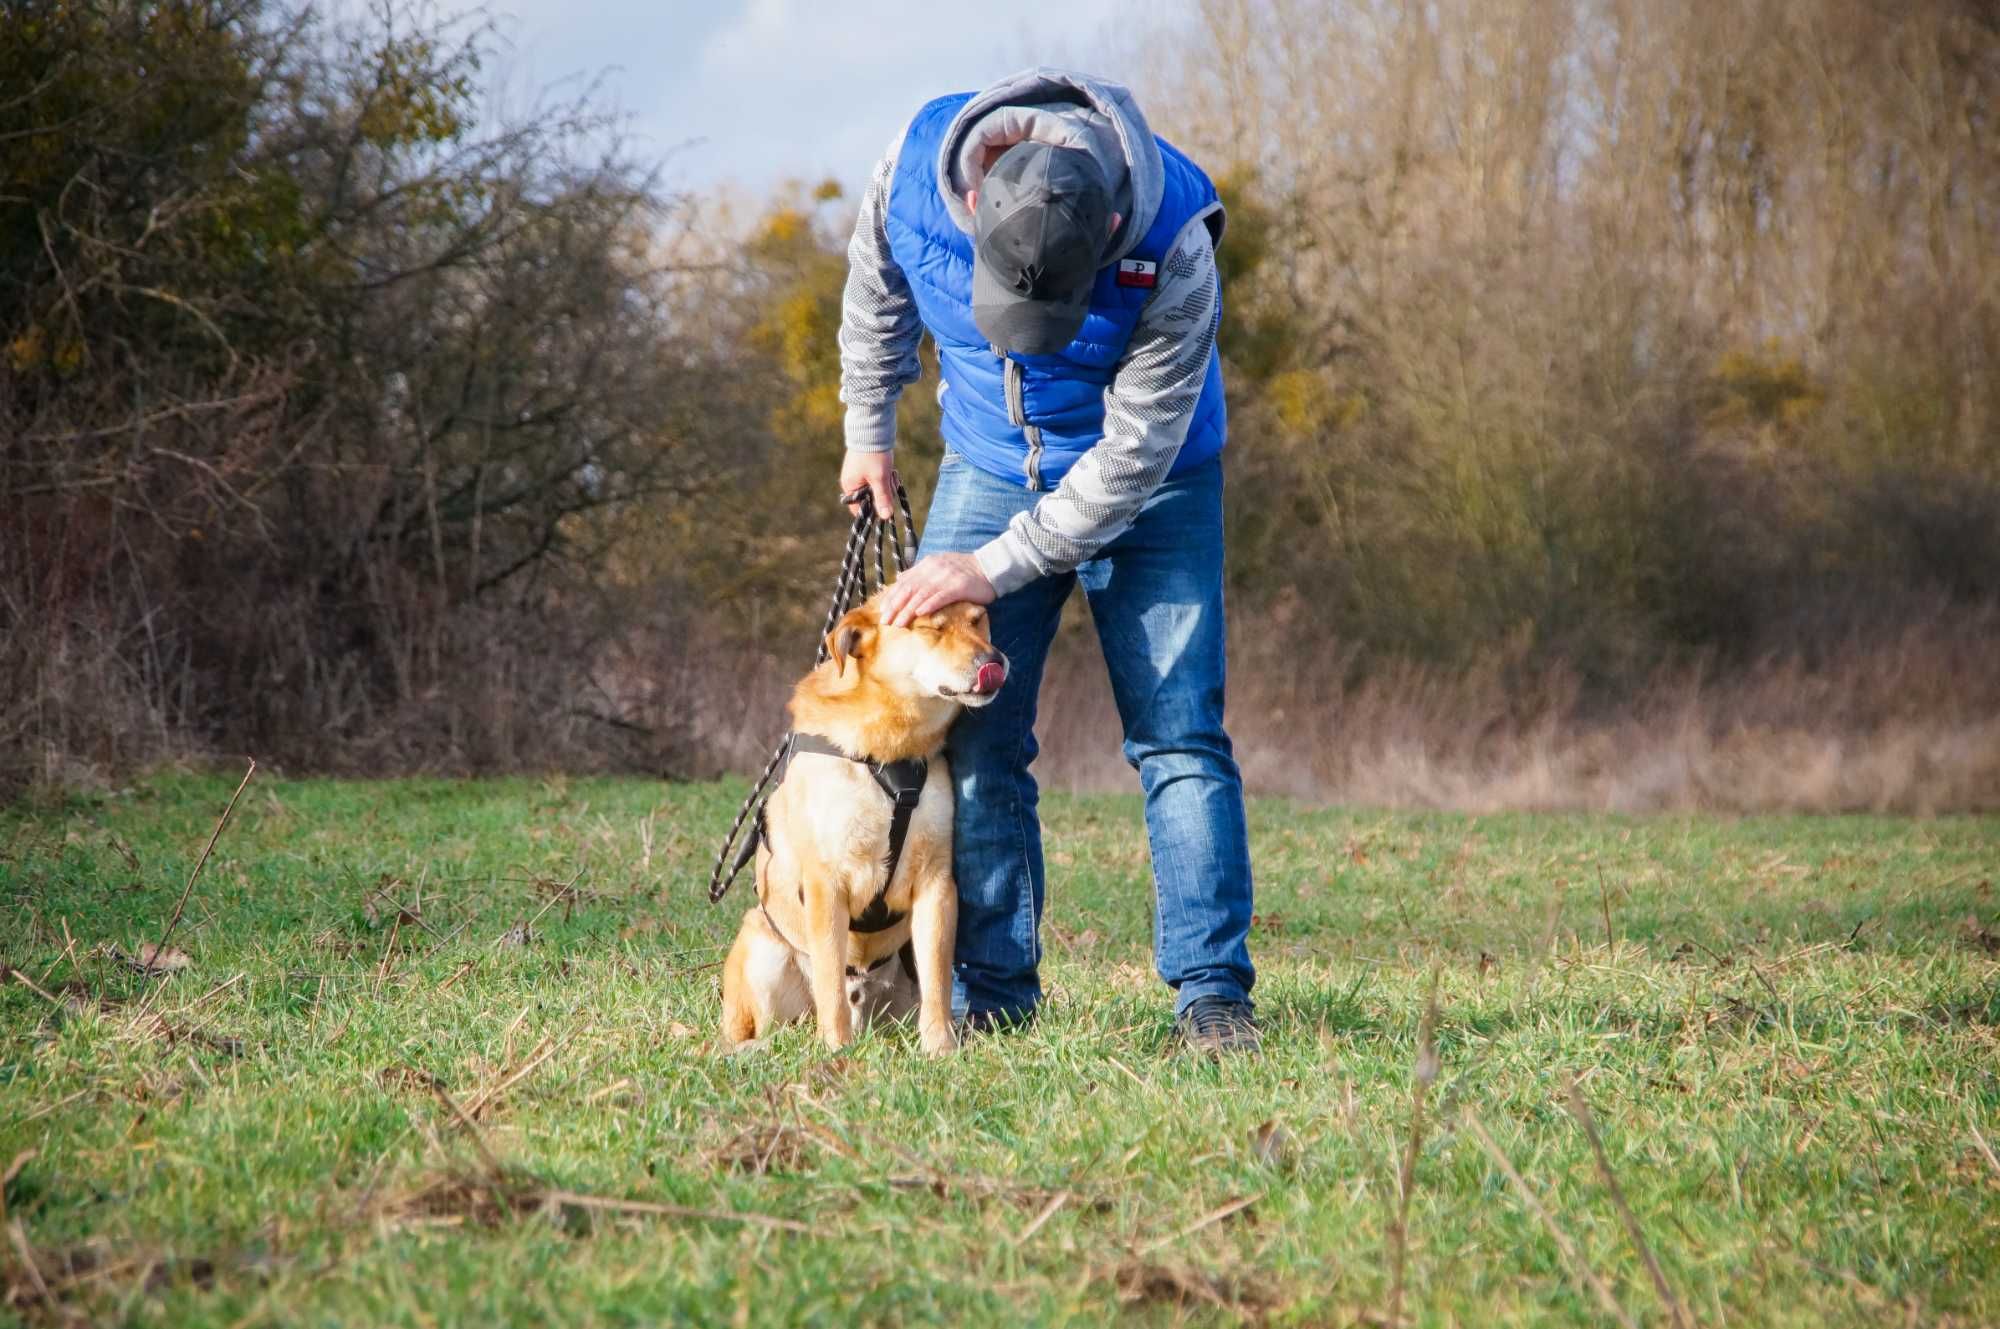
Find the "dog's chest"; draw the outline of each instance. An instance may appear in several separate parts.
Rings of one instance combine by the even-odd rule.
[[[888,886],[901,895],[914,874],[935,869],[941,854],[949,856],[953,803],[949,767],[942,756],[933,758],[916,807],[910,818],[894,883],[887,880],[894,804],[865,765],[817,754],[803,754],[795,759],[793,777],[786,780],[788,795],[795,784],[797,823],[810,844],[800,848],[845,879],[857,912]]]

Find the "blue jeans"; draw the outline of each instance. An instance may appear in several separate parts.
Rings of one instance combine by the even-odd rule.
[[[957,795],[954,865],[959,897],[953,1013],[1025,1017],[1040,1000],[1038,929],[1046,892],[1036,782],[1028,770],[1038,751],[1033,732],[1039,685],[1064,602],[1078,582],[1088,598],[1125,735],[1124,754],[1141,776],[1155,885],[1155,955],[1158,974],[1177,992],[1176,1011],[1205,994],[1246,1001],[1255,976],[1246,945],[1252,910],[1252,885],[1240,776],[1223,723],[1225,663],[1221,465],[1219,459],[1163,482],[1128,529],[1073,573],[1041,578],[999,599],[990,609],[994,641],[1010,662],[1008,680],[991,706],[963,714],[947,744]],[[1043,495],[1000,480],[947,452],[923,532],[922,552],[971,552],[1001,533],[1015,514],[1030,509]]]

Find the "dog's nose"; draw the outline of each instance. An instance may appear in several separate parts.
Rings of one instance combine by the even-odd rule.
[[[1005,658],[997,651],[984,653],[978,657],[975,685],[975,691],[983,695],[997,692],[1005,681],[1007,672]]]

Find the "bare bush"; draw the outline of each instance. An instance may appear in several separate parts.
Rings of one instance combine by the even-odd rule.
[[[11,188],[0,204],[0,281],[9,287],[0,423],[0,749],[13,780],[80,762],[112,767],[200,748],[247,749],[302,767],[481,769],[574,757],[585,663],[611,634],[615,598],[599,579],[612,518],[631,506],[722,482],[731,458],[705,380],[712,349],[679,335],[675,285],[650,252],[668,201],[603,135],[612,127],[584,101],[537,106],[512,124],[476,125],[469,110],[485,30],[386,9],[363,27],[326,29],[306,9],[213,0],[190,6],[53,7],[4,25],[0,144]]]

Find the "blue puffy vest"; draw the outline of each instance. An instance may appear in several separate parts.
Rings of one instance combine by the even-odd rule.
[[[935,169],[942,138],[971,93],[938,98],[921,109],[906,132],[891,185],[885,221],[890,250],[910,285],[923,323],[935,340],[942,371],[942,434],[950,447],[985,472],[1032,489],[1054,488],[1074,463],[1103,437],[1104,397],[1153,289],[1118,286],[1116,263],[1100,270],[1085,320],[1075,340],[1057,354],[999,356],[972,320],[973,237],[957,228],[939,192]],[[1123,257],[1161,263],[1184,225],[1219,200],[1216,189],[1200,168],[1162,138],[1158,140],[1165,176],[1161,205],[1146,235]],[[1224,444],[1226,416],[1219,357],[1211,352],[1204,386],[1171,473],[1186,471],[1215,457]]]

